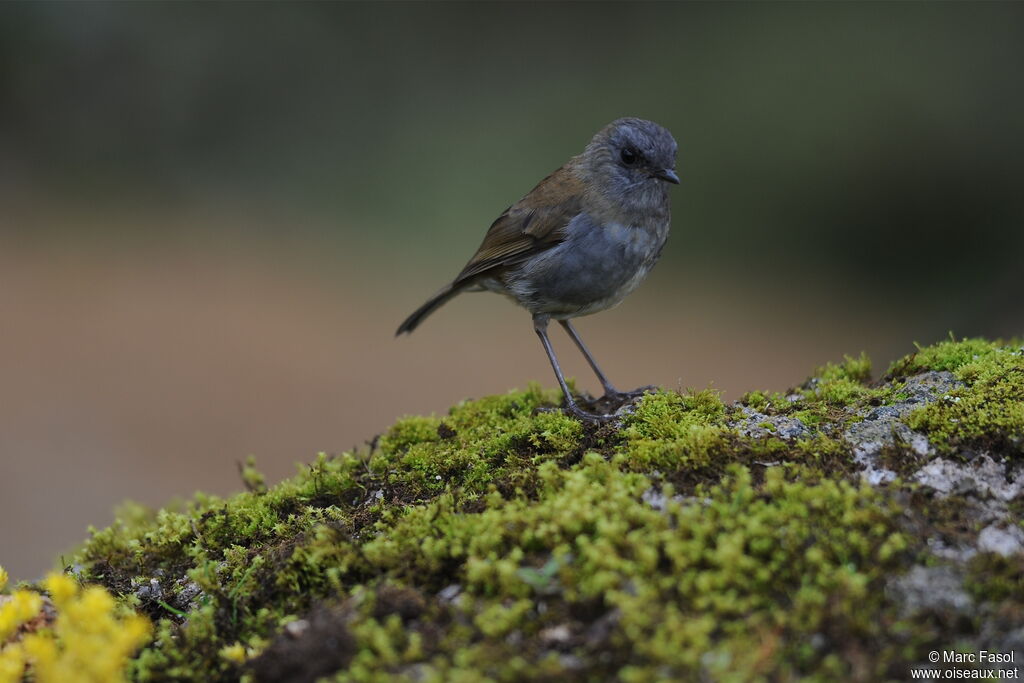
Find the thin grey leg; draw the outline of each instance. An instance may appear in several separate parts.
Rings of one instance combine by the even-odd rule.
[[[599,380],[605,392],[605,398],[619,400],[641,396],[647,392],[656,390],[655,386],[646,386],[630,392],[620,392],[614,387],[604,374],[569,320],[561,320],[560,323],[582,353]]]
[[[621,394],[611,383],[604,374],[569,320],[561,320],[560,323],[582,353],[602,385],[606,395],[611,396],[616,396]]]
[[[543,345],[560,386],[564,394],[568,411],[580,419],[594,421],[602,421],[615,417],[610,415],[597,415],[585,412],[577,405],[569,389],[547,334],[547,326],[550,319],[546,317],[534,317],[534,328]]]

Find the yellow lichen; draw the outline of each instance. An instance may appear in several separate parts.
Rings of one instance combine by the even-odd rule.
[[[80,588],[74,579],[65,575],[51,574],[41,584],[49,594],[58,614],[52,627],[44,627],[9,642],[5,642],[17,628],[38,615],[43,605],[43,599],[38,593],[25,589],[16,591],[0,607],[0,683],[14,683],[30,672],[33,680],[39,683],[114,683],[125,680],[125,668],[130,656],[150,639],[151,625],[146,618],[133,613],[125,614],[106,590],[98,586]]]
[[[23,624],[38,614],[42,606],[42,598],[37,594],[26,591],[17,591],[0,605],[0,643],[5,641]]]

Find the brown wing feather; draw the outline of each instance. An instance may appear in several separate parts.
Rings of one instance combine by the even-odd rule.
[[[583,190],[582,183],[573,171],[575,159],[544,179],[529,193],[505,211],[490,227],[480,247],[452,284],[456,287],[492,269],[511,264],[521,260],[525,257],[555,246],[565,238],[564,229],[571,219],[580,212]]]

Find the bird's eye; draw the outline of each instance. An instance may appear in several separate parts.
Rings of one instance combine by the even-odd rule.
[[[620,152],[620,157],[623,163],[627,166],[633,166],[639,159],[639,153],[631,148],[625,148]]]

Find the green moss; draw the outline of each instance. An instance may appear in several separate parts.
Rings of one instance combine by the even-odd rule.
[[[819,400],[829,405],[844,406],[869,397],[874,392],[865,385],[871,380],[871,361],[863,352],[859,357],[844,356],[844,362],[837,364],[829,363],[819,368],[805,385],[804,396],[810,400]]]
[[[437,442],[442,439],[438,432],[441,423],[439,419],[431,417],[407,417],[397,421],[379,441],[382,450],[392,453],[399,453],[407,450],[413,445]]]
[[[266,491],[266,484],[264,476],[256,467],[255,457],[249,456],[244,465],[240,465],[240,474],[243,482],[247,489],[252,492],[262,493]]]
[[[988,600],[999,601],[1007,610],[1011,609],[1019,615],[1024,615],[1024,558],[1017,556],[1004,557],[993,553],[979,553],[968,562],[968,575],[965,584],[972,597],[979,601]]]
[[[758,390],[745,393],[739,400],[739,402],[752,408],[759,411],[767,408],[771,402],[768,393],[763,391]]]
[[[1000,342],[976,338],[957,340],[950,332],[950,340],[925,347],[915,343],[918,351],[893,362],[885,375],[895,378],[908,376],[926,371],[956,371],[962,366],[991,354],[1001,346]]]
[[[953,452],[961,447],[997,447],[1019,455],[1024,453],[1024,349],[1018,346],[990,347],[983,353],[975,353],[968,361],[963,353],[959,353],[955,373],[967,386],[954,390],[940,400],[911,413],[905,420],[911,428],[927,433],[941,453]],[[977,351],[980,345],[972,342],[968,347]]]
[[[823,383],[840,380],[847,380],[861,384],[869,382],[871,378],[872,363],[867,354],[863,352],[856,358],[845,354],[843,362],[838,364],[828,363],[817,370],[814,376],[820,379]]]
[[[778,414],[788,412],[792,405],[793,401],[789,400],[786,394],[779,392],[757,391],[750,391],[741,396],[738,402],[755,410],[768,414]]]
[[[276,680],[291,656],[308,678],[333,675],[340,681],[581,679],[662,680],[876,680],[900,678],[921,653],[948,644],[936,624],[906,622],[887,588],[890,577],[928,558],[924,536],[906,522],[942,508],[941,528],[953,533],[965,526],[963,506],[942,505],[899,482],[884,490],[863,485],[842,431],[859,411],[897,398],[903,382],[869,387],[871,364],[864,355],[821,367],[800,389],[784,394],[751,391],[741,402],[767,415],[797,417],[811,430],[805,438],[745,437],[732,426],[745,418],[741,406],[725,406],[715,391],[648,393],[620,424],[585,425],[557,410],[559,394],[536,387],[461,403],[441,417],[403,417],[364,451],[320,456],[288,480],[267,488],[251,461],[241,472],[250,490],[224,499],[207,495],[159,512],[124,507],[115,526],[96,532],[72,561],[83,566],[83,579],[104,584],[157,623],[156,637],[134,662],[136,679]],[[1012,447],[1021,425],[1021,353],[974,340],[920,349],[898,372],[949,367],[966,383],[963,391],[910,416],[938,448],[970,443]],[[1017,589],[1015,568],[980,566],[973,579],[979,597],[990,583],[1006,593]],[[281,635],[285,623],[307,621],[310,635]],[[136,592],[155,577],[163,595]]]
[[[709,464],[712,454],[722,449],[725,442],[725,408],[718,395],[709,389],[685,395],[666,392],[646,395],[628,420],[622,434],[625,440],[625,447],[634,466],[641,469],[652,468],[675,468],[681,466],[699,467]]]
[[[475,493],[485,490],[488,484],[500,480],[517,479],[517,475],[547,457],[561,457],[572,451],[580,441],[582,428],[579,422],[559,412],[537,412],[555,405],[557,394],[532,386],[529,390],[462,403],[455,407],[443,421],[435,418],[407,418],[400,421],[380,439],[380,450],[369,459],[369,467],[378,473],[401,469],[405,485],[413,487],[421,496],[438,492],[453,484]]]
[[[907,543],[891,522],[898,511],[869,488],[828,481],[802,482],[805,470],[770,469],[762,486],[755,486],[749,470],[734,467],[724,481],[701,492],[701,498],[670,503],[660,512],[644,502],[641,495],[652,485],[647,477],[627,472],[595,455],[566,471],[546,462],[541,468],[542,488],[537,501],[490,496],[483,511],[461,515],[450,496],[410,512],[362,548],[366,561],[393,579],[426,586],[457,582],[465,591],[464,600],[447,618],[468,625],[450,634],[458,640],[421,659],[426,679],[446,680],[462,667],[499,680],[539,675],[554,665],[538,655],[545,650],[545,630],[562,626],[571,614],[589,610],[606,615],[614,626],[604,639],[577,648],[577,655],[594,661],[599,651],[613,652],[624,678],[693,678],[711,658],[748,677],[763,669],[841,676],[845,667],[799,651],[799,642],[827,626],[839,648],[863,646],[864,639],[877,637],[876,607],[882,603],[880,584],[886,567],[894,566]],[[408,635],[395,631],[385,648],[366,643],[363,664],[371,671],[388,671]],[[745,661],[751,647],[768,631],[783,635],[789,644],[758,661]],[[523,570],[545,558],[562,558],[544,562],[546,581],[525,580]],[[511,668],[506,663],[526,654],[526,660]],[[362,680],[351,672],[340,680]]]

